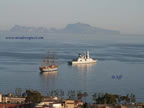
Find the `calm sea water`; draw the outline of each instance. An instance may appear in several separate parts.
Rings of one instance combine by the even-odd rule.
[[[4,93],[13,92],[15,91],[15,88],[29,89],[35,89],[40,91],[45,94],[50,90],[57,89],[62,89],[66,91],[71,89],[76,90],[81,90],[86,91],[90,94],[97,92],[107,92],[120,94],[125,95],[128,93],[132,93],[136,94],[137,101],[144,101],[144,54],[144,36],[129,35],[109,36],[96,35],[92,34],[58,34],[50,33],[46,34],[42,33],[37,34],[31,33],[16,33],[0,32],[0,92]],[[59,65],[59,69],[57,72],[40,74],[39,68],[42,64],[42,60],[45,55],[46,57],[50,49],[51,54],[56,53],[56,60]],[[67,62],[77,57],[77,54],[86,50],[89,50],[92,57],[98,60],[96,64],[80,65],[76,65],[72,66],[67,64]],[[10,39],[4,39],[8,36],[31,36],[44,37],[44,39],[38,40]]]

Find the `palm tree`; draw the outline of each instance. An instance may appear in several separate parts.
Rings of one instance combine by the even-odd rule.
[[[20,88],[16,88],[15,91],[16,96],[21,97],[22,95],[22,89]]]
[[[97,103],[97,93],[94,93],[92,96],[95,103]]]
[[[75,99],[75,91],[74,90],[70,90],[69,92],[68,90],[68,95],[69,99]]]
[[[81,91],[77,91],[77,99],[81,100],[83,96],[82,92]]]
[[[88,95],[87,91],[86,93],[85,91],[83,94],[84,99],[85,97],[85,101],[86,103],[86,98]]]
[[[129,95],[128,93],[125,97],[126,103],[130,103],[130,100]]]
[[[59,92],[61,99],[64,99],[64,91],[62,90],[60,90],[60,94]]]
[[[131,97],[130,95],[131,98],[131,102],[134,103],[136,102],[136,98],[134,94],[131,93]]]

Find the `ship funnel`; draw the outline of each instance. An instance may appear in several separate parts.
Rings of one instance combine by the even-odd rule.
[[[90,58],[89,55],[89,51],[87,49],[86,53],[86,57],[89,58]]]

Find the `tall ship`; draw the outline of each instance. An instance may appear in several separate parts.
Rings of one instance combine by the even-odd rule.
[[[83,64],[96,63],[96,60],[92,59],[90,56],[89,51],[84,52],[86,53],[80,54],[79,54],[78,58],[71,61],[70,63],[73,64]]]
[[[40,66],[40,71],[43,72],[48,72],[57,71],[58,69],[58,65],[55,64],[55,56],[53,56],[53,59],[51,64],[50,61],[50,57],[48,52],[48,57],[44,58],[43,60],[43,64],[44,65]]]

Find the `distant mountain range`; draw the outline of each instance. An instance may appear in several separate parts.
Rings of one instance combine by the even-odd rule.
[[[94,27],[88,24],[78,23],[74,23],[76,24],[68,24],[65,28],[61,29],[59,29],[53,28],[49,29],[42,27],[31,27],[16,25],[9,30],[12,32],[29,32],[44,33],[50,32],[57,33],[87,33],[102,34],[120,34],[120,31],[115,30],[111,30],[100,28]]]

